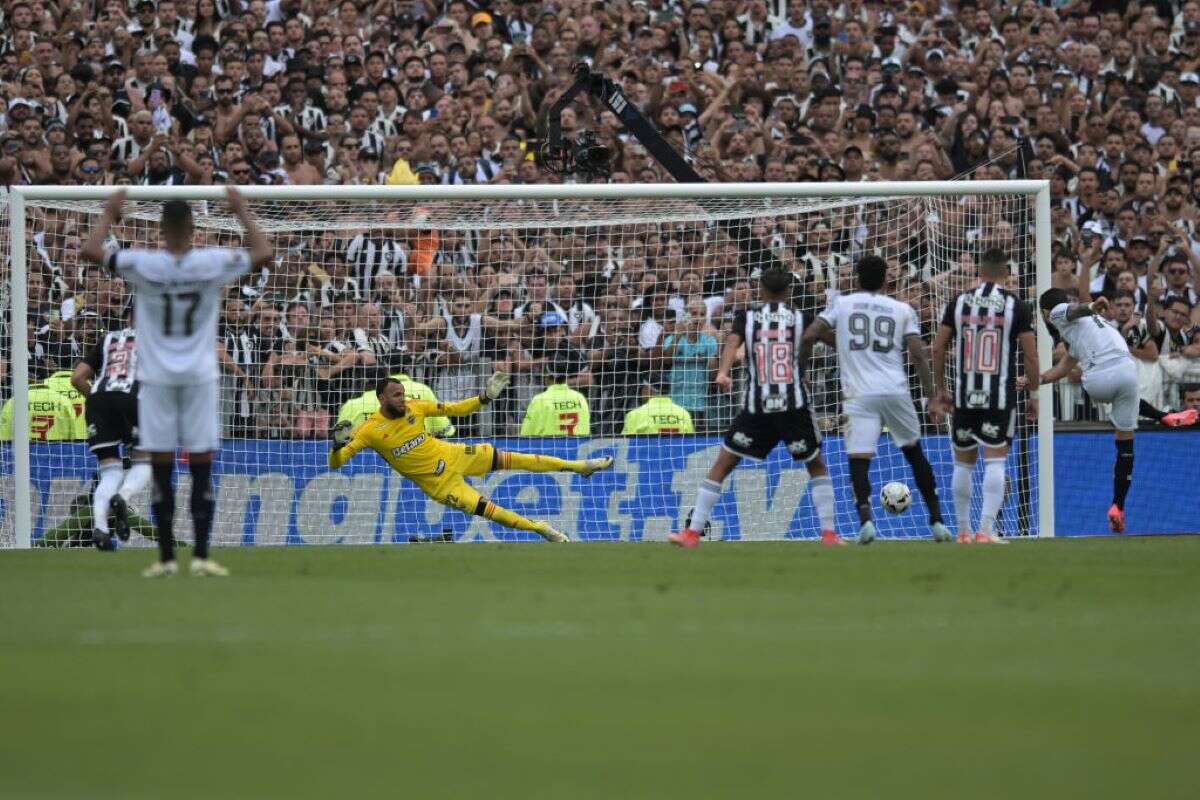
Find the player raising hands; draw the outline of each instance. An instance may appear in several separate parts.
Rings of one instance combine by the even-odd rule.
[[[510,379],[508,373],[496,372],[490,377],[482,394],[451,403],[407,399],[403,383],[392,377],[380,378],[375,388],[381,407],[355,429],[349,419],[337,423],[332,430],[333,447],[328,460],[330,468],[338,469],[364,448],[372,449],[387,461],[395,471],[412,481],[428,496],[442,504],[466,513],[484,517],[511,528],[535,532],[550,542],[566,542],[569,537],[543,521],[534,521],[486,500],[464,480],[464,476],[482,476],[496,470],[522,470],[530,472],[568,471],[587,477],[612,465],[612,456],[581,460],[566,460],[550,456],[499,451],[489,444],[461,444],[442,441],[429,435],[424,424],[426,416],[462,417],[470,414],[499,397],[507,387]]]

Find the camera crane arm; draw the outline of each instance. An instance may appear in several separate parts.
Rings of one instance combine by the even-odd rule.
[[[577,79],[549,109],[547,123],[547,140],[541,152],[542,163],[548,169],[558,174],[608,175],[610,158],[607,154],[593,162],[585,152],[597,148],[593,138],[589,144],[564,141],[561,128],[561,112],[585,90],[616,115],[625,128],[678,183],[708,183],[664,138],[655,126],[625,94],[617,83],[592,70],[586,62],[580,62],[572,69]],[[779,268],[780,263],[767,242],[753,236],[745,220],[717,220],[717,226],[725,231],[738,246],[742,267],[747,275],[757,269]],[[698,204],[703,207],[713,201],[699,200]]]
[[[675,151],[632,101],[627,98],[619,84],[591,70],[587,62],[580,62],[572,69],[577,79],[549,109],[547,124],[547,142],[543,151],[543,163],[553,171],[562,174],[576,171],[574,143],[564,142],[561,126],[561,112],[585,91],[599,101],[619,119],[622,124],[672,176],[678,183],[707,183],[705,179],[697,173],[687,161]]]

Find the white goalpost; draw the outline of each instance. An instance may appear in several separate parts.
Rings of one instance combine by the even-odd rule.
[[[1032,306],[1051,280],[1050,189],[1046,181],[891,182],[887,183],[240,187],[276,251],[271,265],[227,290],[218,342],[222,367],[222,448],[215,465],[214,546],[536,539],[439,506],[368,452],[337,472],[326,467],[328,425],[381,374],[402,374],[449,401],[477,393],[493,368],[512,371],[515,384],[499,402],[435,435],[568,458],[613,454],[615,468],[586,481],[574,475],[497,473],[469,481],[487,498],[586,540],[658,541],[681,527],[741,397],[712,385],[712,359],[735,312],[756,299],[758,269],[781,262],[796,275],[794,302],[810,315],[822,310],[831,293],[851,290],[855,259],[878,253],[892,266],[890,292],[915,306],[928,343],[947,300],[976,282],[975,265],[983,250],[998,246],[1011,258],[1013,291]],[[82,422],[58,424],[36,401],[130,307],[129,291],[100,268],[80,263],[78,250],[115,187],[12,187],[0,201],[0,246],[8,256],[0,334],[6,375],[0,395],[0,549],[87,544],[78,529],[95,469]],[[816,540],[818,532],[803,467],[779,447],[766,462],[736,469],[714,513],[710,538],[721,540]],[[1021,419],[1008,464],[1008,491],[997,528],[1006,536],[1054,536],[1053,403],[1045,390],[1036,422]],[[162,201],[179,198],[193,203],[197,246],[239,246],[241,231],[218,186],[129,187],[125,219],[113,229],[112,247],[159,247],[157,225]],[[836,356],[819,345],[807,377],[834,484],[839,533],[858,529],[844,451]],[[532,396],[563,378],[585,396],[591,429],[565,414],[556,435],[521,435]],[[948,489],[953,458],[946,429],[929,421],[916,379],[910,381],[950,528],[956,523]],[[672,422],[659,434],[625,435],[625,416],[652,396],[667,396],[693,419],[694,433]],[[919,539],[929,535],[920,499],[906,513],[877,515],[882,538]],[[870,475],[876,491],[890,480],[913,484],[906,462],[884,435]],[[187,469],[177,473],[176,536],[190,538]],[[1038,324],[1039,357],[1049,365],[1052,340]],[[148,496],[132,503],[136,516],[149,518]],[[146,545],[149,527],[136,528],[131,545]],[[86,398],[74,397],[73,412],[82,416]]]

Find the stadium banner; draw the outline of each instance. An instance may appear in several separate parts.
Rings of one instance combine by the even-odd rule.
[[[538,538],[445,508],[429,499],[372,453],[365,451],[338,472],[326,467],[328,444],[323,441],[226,440],[214,469],[217,503],[214,541],[221,546],[321,543],[387,543],[452,534],[455,541],[518,541]],[[499,439],[492,442],[498,448],[576,458],[613,454],[615,468],[587,479],[568,473],[541,474],[499,472],[471,481],[485,497],[534,519],[545,519],[580,540],[660,540],[679,527],[720,445],[717,436],[655,436],[602,439]],[[818,522],[807,492],[807,472],[779,448],[763,463],[746,462],[733,474],[715,511],[709,536],[714,539],[783,538],[816,539]],[[1181,464],[1194,463],[1196,433],[1139,433],[1135,479],[1128,506],[1128,533],[1195,533],[1200,513],[1196,496],[1170,478]],[[1105,512],[1111,500],[1111,465],[1115,450],[1110,433],[1056,434],[1057,535],[1106,534]],[[61,521],[71,500],[90,489],[96,463],[83,443],[31,443],[34,540]],[[847,535],[857,530],[841,437],[826,437],[822,446],[837,489],[838,528]],[[947,436],[928,436],[923,441],[936,470],[948,524],[955,528],[949,493],[952,460]],[[10,531],[11,446],[4,446],[0,455],[0,530]],[[189,478],[182,462],[177,477],[177,531],[181,538],[190,539]],[[878,491],[883,468],[908,477],[901,453],[882,439],[873,477]],[[1016,509],[1011,490],[999,522],[1003,531],[1015,534],[1022,518],[1037,520],[1036,509]],[[900,518],[878,511],[880,535],[906,535]],[[907,513],[924,520],[925,508],[914,491],[914,505]],[[1010,487],[1020,480],[1017,458],[1009,458]],[[136,511],[147,514],[148,496],[134,501]],[[1029,468],[1036,474],[1036,448]]]

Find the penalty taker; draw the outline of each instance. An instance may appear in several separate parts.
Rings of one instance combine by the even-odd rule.
[[[489,378],[484,392],[477,396],[451,403],[407,399],[402,382],[390,377],[379,379],[375,389],[381,408],[355,428],[350,420],[341,420],[332,429],[333,446],[328,461],[330,468],[338,469],[364,448],[372,449],[387,461],[394,470],[414,483],[429,497],[446,506],[491,520],[511,528],[534,532],[550,542],[568,542],[568,536],[544,521],[535,521],[490,502],[464,480],[465,476],[482,476],[496,470],[522,470],[530,472],[572,472],[587,477],[612,465],[612,456],[580,460],[567,460],[549,456],[502,451],[489,444],[464,444],[445,442],[430,436],[425,429],[425,416],[459,417],[468,415],[499,397],[507,387],[510,379],[508,373],[496,372]]]

